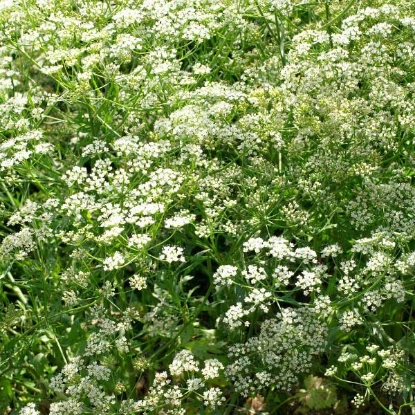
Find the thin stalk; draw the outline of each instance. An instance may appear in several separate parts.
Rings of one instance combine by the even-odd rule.
[[[285,42],[284,24],[280,24],[280,20],[275,13],[275,20],[277,31],[277,35],[279,46],[279,51],[281,59],[282,65],[285,66],[286,64],[286,60],[284,48]]]
[[[284,52],[284,36],[283,25],[281,25],[277,16],[276,14],[275,17],[277,31],[277,34],[275,34],[263,12],[257,0],[255,0],[255,3],[261,16],[263,19],[268,30],[271,35],[277,42],[279,46],[279,52],[281,60],[283,66],[285,66],[286,62],[286,60]]]
[[[330,0],[326,0],[325,3],[325,9],[327,24],[327,31],[329,35],[329,41],[330,47],[333,47],[332,34],[332,30],[330,20]]]
[[[354,4],[357,1],[355,0],[351,0],[343,10],[336,16],[327,22],[322,26],[322,29],[324,29],[341,19]]]
[[[382,409],[387,413],[391,415],[396,415],[396,412],[392,410],[392,411],[385,407],[383,404],[379,399],[376,394],[372,391],[372,390],[369,386],[368,390],[369,388],[370,395],[372,395],[375,400]]]
[[[170,345],[174,343],[186,329],[188,327],[185,323],[182,328],[177,332],[175,336],[174,336],[159,349],[152,355],[152,359],[153,358],[159,355],[167,349],[168,349]],[[204,306],[207,300],[211,293],[213,288],[212,284],[211,283],[201,303],[197,309],[196,308],[195,316],[195,318]]]

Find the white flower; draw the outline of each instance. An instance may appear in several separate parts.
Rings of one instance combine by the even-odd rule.
[[[324,258],[330,256],[335,257],[337,256],[343,252],[342,248],[337,244],[333,244],[333,245],[326,246],[321,252],[321,257]]]
[[[51,403],[49,415],[82,415],[84,412],[84,405],[76,399],[71,397],[67,400],[62,402],[57,402]]]
[[[92,356],[96,354],[98,355],[107,353],[110,350],[111,346],[104,333],[102,331],[98,332],[92,332],[87,340],[87,344],[86,349],[84,353],[85,356]]]
[[[117,251],[111,256],[105,259],[103,263],[103,267],[105,271],[108,271],[117,269],[121,268],[124,263],[125,263],[125,259],[123,255],[119,252]]]
[[[216,387],[209,389],[203,393],[204,405],[209,406],[214,409],[217,406],[226,401],[226,400],[222,395],[222,393],[220,389]]]
[[[40,415],[40,412],[36,410],[35,404],[34,403],[30,403],[28,404],[20,410],[19,415]]]
[[[204,75],[209,74],[211,70],[210,69],[209,67],[198,62],[194,64],[193,69],[193,73],[199,75]]]
[[[267,275],[264,269],[260,267],[258,267],[254,265],[249,265],[247,270],[242,271],[242,274],[245,278],[248,281],[253,285],[260,281],[266,280],[267,279]]]
[[[202,379],[198,378],[194,378],[192,379],[188,379],[187,382],[187,387],[189,391],[192,390],[197,390],[203,387],[204,385]]]
[[[219,377],[220,375],[219,371],[224,369],[224,367],[222,363],[216,359],[209,359],[205,361],[205,366],[201,371],[205,379],[213,379]]]
[[[264,245],[269,248],[269,254],[273,257],[278,259],[291,258],[292,256],[292,252],[293,244],[287,240],[281,237],[276,237],[272,236]]]
[[[353,403],[356,408],[358,408],[364,404],[365,397],[359,394],[356,394],[354,398],[353,398],[351,402]]]
[[[259,238],[251,238],[243,244],[243,252],[247,252],[254,251],[255,253],[259,253],[263,247],[267,246],[263,239],[258,237]]]
[[[169,263],[176,262],[184,262],[186,261],[183,255],[183,248],[180,247],[167,245],[163,247],[161,255],[159,257],[160,260],[165,261]]]
[[[117,349],[120,353],[126,353],[129,351],[128,342],[127,338],[124,336],[122,336],[115,341],[115,345]]]
[[[309,295],[311,293],[316,292],[320,292],[320,288],[319,285],[321,281],[321,276],[318,272],[308,271],[304,270],[297,278],[295,285],[303,290],[305,295]]]
[[[326,368],[325,375],[327,377],[329,377],[334,376],[337,372],[337,367],[333,365],[331,366],[327,369]]]
[[[230,306],[228,311],[225,313],[225,317],[223,318],[223,322],[228,325],[229,325],[230,329],[233,329],[241,326],[243,317],[247,315],[248,313],[247,311],[243,309],[242,304],[243,303],[239,302],[235,305]]]
[[[245,302],[248,304],[252,303],[256,306],[258,306],[265,312],[267,312],[270,304],[269,298],[270,299],[273,295],[264,288],[259,288],[261,289],[254,288],[250,294],[245,298]]]
[[[368,384],[372,383],[375,377],[376,376],[372,373],[370,372],[366,374],[361,376],[361,379],[366,383],[370,383]]]
[[[140,291],[141,290],[145,289],[147,286],[147,282],[145,277],[136,274],[129,278],[129,283],[131,287],[132,288]]]
[[[303,261],[303,263],[307,264],[311,262],[316,264],[316,260],[317,254],[313,250],[308,247],[303,247],[305,248],[297,248],[292,256]]]
[[[172,362],[169,366],[170,372],[173,376],[178,376],[185,372],[197,372],[199,369],[198,363],[195,359],[192,353],[188,350],[184,349],[177,354],[176,355]]]
[[[234,277],[237,275],[238,269],[236,266],[226,265],[221,265],[223,266],[219,266],[215,273],[213,275],[213,279],[215,286],[219,287],[220,286],[228,286],[232,285],[232,277]]]
[[[350,332],[353,327],[363,324],[363,321],[360,315],[359,315],[357,311],[351,311],[353,310],[349,311],[345,311],[342,315],[339,321],[340,325],[340,329],[347,332]]]
[[[180,228],[194,221],[196,217],[197,216],[186,211],[181,211],[176,215],[171,218],[166,219],[165,222],[165,228],[169,229],[172,228]]]
[[[76,305],[78,301],[78,296],[76,292],[72,290],[68,291],[64,291],[62,296],[62,300],[65,304],[68,307]]]
[[[291,277],[295,274],[291,271],[286,266],[278,265],[275,270],[272,276],[276,279],[275,280],[277,287],[281,286],[281,285],[285,286],[289,285]]]
[[[97,379],[98,380],[108,380],[111,374],[111,370],[107,367],[99,364],[97,362],[93,362],[87,366],[88,374],[88,375],[93,377]]]

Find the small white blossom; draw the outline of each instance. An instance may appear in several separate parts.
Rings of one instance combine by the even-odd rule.
[[[151,240],[151,237],[145,234],[140,233],[142,234],[137,234],[131,235],[129,240],[128,241],[128,246],[130,246],[136,249],[141,249],[145,247]]]
[[[221,265],[223,266],[219,266],[215,273],[213,275],[213,279],[215,286],[219,287],[220,286],[228,286],[232,285],[232,278],[236,276],[239,269],[235,266],[227,265]]]
[[[220,405],[227,400],[224,398],[220,389],[216,387],[209,389],[203,393],[204,404],[207,406],[211,407],[213,409]]]
[[[269,251],[269,255],[277,259],[292,258],[292,252],[293,244],[287,240],[281,237],[271,237],[265,244]]]
[[[141,290],[145,289],[147,286],[147,281],[145,277],[140,275],[134,274],[133,276],[129,278],[129,283],[131,287],[132,288],[140,291]]]
[[[321,283],[321,276],[317,272],[307,271],[303,270],[301,274],[297,276],[297,280],[295,284],[298,287],[302,289],[305,295],[309,295],[311,293],[316,292],[320,292],[319,284]]]
[[[242,271],[242,275],[251,285],[255,285],[257,282],[262,281],[267,279],[267,275],[264,269],[260,267],[253,265],[249,265],[247,269],[247,270]]]
[[[212,379],[216,378],[220,376],[220,371],[224,369],[224,367],[222,363],[216,359],[208,359],[204,361],[205,366],[201,371],[205,379]]]
[[[372,383],[375,378],[375,375],[373,373],[369,372],[369,373],[362,375],[361,374],[361,378],[364,382],[369,384]]]
[[[243,309],[242,305],[239,301],[236,305],[232,305],[225,314],[223,321],[225,324],[229,325],[230,329],[233,329],[239,327],[243,324],[242,321],[243,317],[245,317],[248,313],[247,311]]]
[[[275,280],[276,285],[279,289],[280,286],[285,286],[289,285],[290,281],[290,279],[294,276],[294,272],[290,271],[288,267],[286,266],[278,265],[274,271],[273,275],[272,275]]]
[[[62,300],[65,304],[65,306],[70,307],[76,305],[78,302],[78,296],[76,292],[72,290],[68,291],[64,291],[62,296]]]
[[[87,368],[89,376],[93,377],[98,380],[107,380],[109,379],[111,374],[111,370],[109,368],[99,364],[97,362],[93,362],[87,366]]]
[[[169,263],[176,262],[184,262],[186,261],[183,255],[183,253],[184,249],[180,247],[167,245],[162,248],[162,252],[159,257],[160,260],[165,261]]]
[[[192,353],[188,350],[184,349],[177,354],[173,360],[173,362],[169,365],[170,373],[174,376],[178,376],[185,372],[195,372],[199,371],[199,366]]]
[[[248,252],[252,251],[256,253],[259,253],[263,247],[267,246],[266,245],[263,239],[258,237],[259,238],[251,238],[243,244],[243,252]]]
[[[28,404],[20,410],[19,415],[40,415],[40,413],[36,408],[35,404],[34,403],[30,403]]]
[[[272,296],[273,295],[264,288],[254,288],[246,298],[245,296],[245,302],[248,304],[252,303],[254,306],[258,307],[264,311],[265,312],[267,312],[271,303],[270,300]]]
[[[192,214],[191,214],[187,211],[184,211],[180,212],[171,218],[166,219],[165,222],[165,228],[169,229],[172,228],[181,228],[186,225],[192,223],[196,219],[196,215]]]
[[[199,378],[195,378],[191,379],[188,379],[187,382],[187,387],[189,391],[192,391],[200,389],[205,386],[204,385],[203,380]]]
[[[330,377],[336,375],[337,371],[337,367],[332,365],[332,367],[331,365],[328,369],[327,368],[325,372],[325,376]]]
[[[306,247],[302,248],[297,248],[293,254],[293,257],[297,259],[302,260],[304,264],[312,263],[316,263],[316,260],[317,256],[316,252],[309,248],[309,247]]]
[[[354,311],[350,310],[352,311],[347,311],[343,313],[339,321],[340,325],[340,329],[347,332],[350,332],[353,327],[361,325],[364,323],[363,320],[356,310]]]
[[[210,69],[209,67],[198,62],[196,62],[193,66],[193,73],[197,75],[204,75],[209,74],[211,70]]]
[[[122,336],[115,340],[115,345],[117,349],[120,353],[127,353],[129,350],[128,341],[126,337],[124,336]]]
[[[364,405],[365,397],[359,394],[356,394],[354,398],[352,399],[351,403],[357,408],[362,407],[360,406]]]
[[[103,268],[105,271],[109,271],[121,268],[125,262],[125,259],[123,255],[119,252],[115,252],[113,255],[107,258],[103,261]]]
[[[337,244],[333,244],[333,245],[326,246],[321,252],[321,257],[324,258],[330,256],[334,258],[343,252],[342,248]]]

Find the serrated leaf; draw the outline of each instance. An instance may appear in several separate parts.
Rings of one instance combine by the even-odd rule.
[[[299,392],[298,396],[303,404],[309,408],[317,410],[328,408],[333,406],[337,401],[336,391],[336,387],[332,383],[326,379],[311,375],[304,380],[306,389]]]

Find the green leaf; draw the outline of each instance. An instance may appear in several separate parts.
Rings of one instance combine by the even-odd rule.
[[[5,378],[4,378],[0,380],[0,401],[2,402],[9,401],[13,396],[13,392],[12,385],[9,379]]]
[[[336,389],[334,385],[329,381],[323,378],[318,377],[311,375],[304,380],[306,390],[300,390],[298,396],[301,402],[308,408],[318,410],[328,408],[333,406],[337,402]]]

